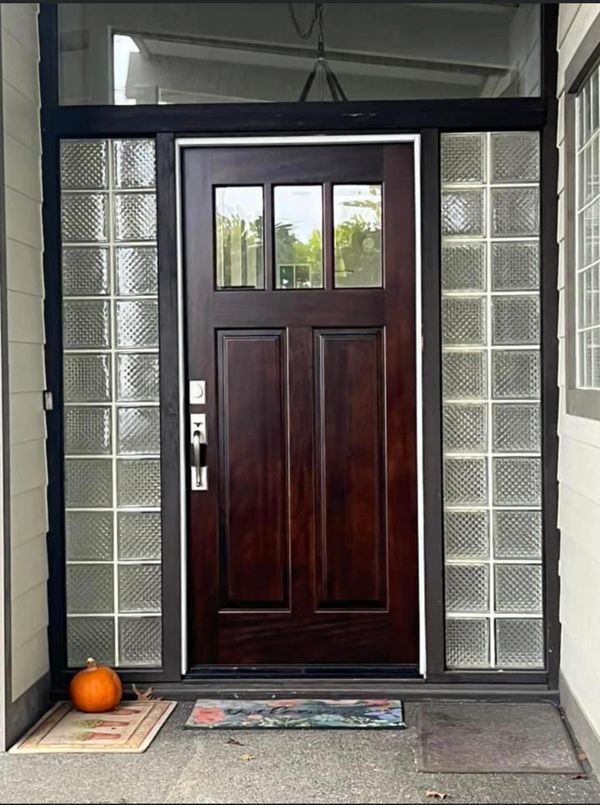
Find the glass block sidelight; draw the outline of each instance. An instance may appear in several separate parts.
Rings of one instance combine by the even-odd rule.
[[[148,139],[107,140],[65,141],[61,144],[62,265],[64,372],[65,519],[67,598],[67,651],[69,667],[80,667],[88,656],[115,666],[156,667],[162,663],[160,434],[155,165],[155,143]]]
[[[457,669],[528,669],[544,667],[542,542],[541,381],[540,354],[539,135],[531,132],[443,134],[441,144],[441,288],[445,582],[447,667]]]

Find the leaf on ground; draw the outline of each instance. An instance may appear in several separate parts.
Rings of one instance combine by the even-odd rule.
[[[256,757],[252,754],[248,753],[240,755],[240,760],[245,761],[250,761],[254,759]]]
[[[425,792],[426,797],[435,799],[444,800],[448,797],[448,793],[442,793],[435,790],[430,789]]]
[[[232,737],[228,737],[226,743],[231,745],[238,746],[244,746],[244,744],[240,741]]]
[[[587,756],[585,752],[580,751],[580,752],[577,753],[578,759],[581,761],[587,761]]]
[[[588,779],[588,775],[584,773],[579,773],[572,775],[571,779],[577,780],[578,779],[583,779],[587,780]]]

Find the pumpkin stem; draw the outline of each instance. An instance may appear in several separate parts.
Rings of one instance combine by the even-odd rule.
[[[88,669],[95,669],[96,667],[96,662],[94,658],[88,657],[86,663]]]

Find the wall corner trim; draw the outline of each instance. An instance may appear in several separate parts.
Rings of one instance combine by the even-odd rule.
[[[6,749],[14,744],[48,709],[50,702],[50,673],[48,672],[41,677],[17,699],[13,703],[7,704],[6,721]]]
[[[587,756],[589,762],[595,772],[600,772],[600,737],[594,728],[561,670],[559,677],[560,702],[572,731],[575,737]]]

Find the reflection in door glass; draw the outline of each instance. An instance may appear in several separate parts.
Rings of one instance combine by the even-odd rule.
[[[276,287],[284,289],[301,288],[321,288],[323,284],[322,233],[322,189],[320,185],[295,185],[274,187],[275,264],[276,268]]]
[[[382,192],[381,185],[335,185],[333,191],[333,207],[335,250],[335,287],[379,287],[382,283]]]
[[[264,288],[263,251],[263,192],[261,186],[239,186],[237,187],[220,187],[215,190],[216,237],[215,239],[217,288]]]

